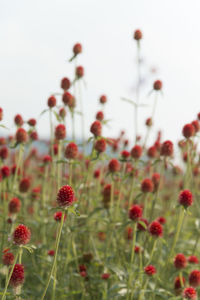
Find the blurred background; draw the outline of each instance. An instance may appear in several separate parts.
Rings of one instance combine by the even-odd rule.
[[[175,141],[181,137],[181,131],[184,124],[192,121],[200,110],[199,100],[200,96],[200,53],[200,1],[196,0],[189,1],[185,0],[122,0],[95,0],[36,0],[32,1],[20,0],[16,1],[0,0],[0,77],[1,87],[0,94],[1,100],[0,105],[4,110],[4,124],[14,131],[13,117],[19,112],[26,120],[32,117],[38,118],[40,114],[47,106],[47,99],[52,93],[61,92],[60,81],[63,77],[74,78],[74,64],[67,61],[72,55],[72,46],[79,41],[83,46],[83,52],[78,59],[78,64],[85,68],[85,80],[86,86],[82,83],[82,92],[84,104],[84,111],[86,120],[85,133],[90,136],[89,127],[100,107],[98,101],[100,94],[107,94],[108,102],[105,107],[105,118],[110,120],[109,127],[104,128],[104,135],[117,137],[121,129],[126,131],[127,136],[133,138],[133,107],[121,100],[121,96],[135,100],[135,88],[137,76],[136,67],[136,43],[133,39],[133,32],[139,28],[143,33],[143,40],[141,41],[142,81],[141,103],[146,103],[147,107],[142,107],[139,112],[139,134],[145,134],[145,119],[151,115],[154,97],[148,94],[155,79],[161,79],[163,83],[163,97],[159,97],[152,138],[154,138],[158,129],[163,130],[163,138]],[[48,114],[39,117],[38,128],[39,137],[46,137],[49,133]],[[76,116],[76,135],[81,136],[81,125],[80,116]],[[69,124],[67,129],[69,137],[71,129]],[[61,98],[57,97],[58,103],[61,104]],[[1,130],[0,134],[5,134],[5,130]]]

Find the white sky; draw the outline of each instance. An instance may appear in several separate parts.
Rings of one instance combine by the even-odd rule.
[[[133,85],[136,77],[135,65],[136,45],[132,38],[133,31],[139,27],[143,32],[142,53],[146,69],[157,65],[158,71],[155,77],[151,77],[146,82],[141,101],[152,105],[154,99],[145,97],[152,86],[152,81],[158,78],[162,79],[164,86],[164,98],[160,99],[156,114],[156,128],[164,130],[164,138],[176,141],[181,135],[182,126],[196,118],[196,114],[200,111],[199,99],[200,95],[200,4],[199,0],[97,0],[20,0],[16,1],[6,0],[0,0],[0,105],[5,111],[5,124],[11,128],[13,124],[13,116],[17,113],[21,113],[24,118],[38,117],[41,111],[46,108],[46,102],[49,95],[53,92],[60,92],[60,79],[65,76],[73,78],[73,66],[66,61],[71,55],[71,50],[74,43],[79,42],[83,44],[83,53],[79,59],[79,63],[85,67],[85,78],[88,90],[84,90],[84,109],[87,121],[85,131],[89,134],[89,127],[95,116],[96,112],[99,108],[97,100],[102,93],[107,94],[109,101],[105,111],[106,119],[112,119],[111,128],[104,131],[105,135],[117,135],[120,129],[125,129],[131,138],[133,134],[132,108],[120,100],[121,95],[134,99]],[[45,136],[49,132],[47,116],[42,116],[39,122],[38,131],[40,136]],[[144,120],[150,116],[151,107],[140,109],[140,133],[144,133]],[[77,117],[77,135],[80,131],[80,117]],[[68,130],[70,136],[70,126]]]

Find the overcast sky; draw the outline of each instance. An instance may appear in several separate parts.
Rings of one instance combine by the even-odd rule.
[[[164,97],[160,98],[157,109],[155,129],[162,129],[164,133],[164,138],[176,141],[181,135],[182,126],[196,118],[197,114],[200,110],[200,20],[199,16],[200,8],[200,0],[108,0],[22,0],[14,1],[6,0],[0,0],[0,95],[1,99],[0,106],[5,110],[5,124],[13,130],[13,116],[20,112],[25,119],[32,117],[37,118],[42,110],[46,108],[47,98],[54,92],[60,92],[60,79],[65,76],[73,78],[73,65],[67,61],[71,54],[73,43],[80,42],[83,46],[83,53],[77,62],[85,67],[85,80],[88,88],[82,87],[86,125],[85,132],[89,134],[89,127],[95,116],[96,111],[100,109],[97,99],[103,93],[108,96],[108,104],[105,108],[106,119],[111,119],[110,127],[104,130],[105,135],[117,135],[120,129],[125,129],[131,138],[133,134],[133,110],[130,105],[121,101],[121,95],[135,100],[134,87],[136,76],[136,44],[132,37],[135,29],[140,28],[144,36],[141,45],[143,65],[144,88],[142,93],[141,102],[150,105],[140,110],[140,133],[143,134],[145,129],[144,124],[145,119],[150,116],[154,96],[146,97],[151,88],[153,80],[159,78],[163,81]],[[49,133],[48,119],[45,115],[40,118],[38,125],[39,135],[43,137]],[[76,117],[76,132],[80,133],[80,117]],[[157,73],[153,75],[149,72],[152,67],[157,67]],[[68,135],[70,135],[70,125],[68,125]],[[60,97],[57,103],[61,103]]]

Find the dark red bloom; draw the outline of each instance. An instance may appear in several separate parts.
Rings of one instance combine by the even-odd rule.
[[[56,106],[56,98],[54,96],[50,96],[48,99],[47,104],[50,108],[52,108]]]
[[[9,282],[11,286],[16,287],[22,285],[24,282],[24,266],[21,264],[15,264],[10,280],[10,282]]]
[[[46,164],[52,162],[52,157],[49,155],[45,155],[43,158],[43,162]]]
[[[166,223],[166,219],[165,218],[161,216],[162,217],[158,217],[156,220],[161,224],[164,225]]]
[[[18,213],[20,211],[21,205],[21,201],[17,198],[15,197],[11,199],[9,203],[9,212],[12,214]]]
[[[77,78],[80,78],[84,76],[84,68],[82,66],[78,66],[77,68],[76,66],[76,74]]]
[[[67,90],[69,89],[71,84],[69,79],[65,77],[65,79],[64,77],[61,81],[61,88],[66,91]]]
[[[184,289],[183,293],[183,297],[186,299],[191,300],[195,300],[197,299],[197,295],[196,290],[192,287],[188,287]]]
[[[36,124],[36,120],[34,118],[30,118],[32,119],[29,119],[27,123],[31,126],[34,127]]]
[[[112,172],[118,172],[120,169],[120,164],[118,160],[114,158],[115,159],[111,159],[108,165],[109,172],[110,172],[114,173]]]
[[[191,123],[194,128],[196,133],[200,130],[200,128],[199,121],[197,120],[193,120],[195,121],[191,121],[193,122]]]
[[[55,131],[55,136],[57,140],[61,140],[65,138],[66,136],[66,130],[65,125],[61,124],[60,124],[56,126]]]
[[[157,91],[162,89],[162,81],[158,80],[156,80],[153,85],[153,89]]]
[[[192,264],[199,264],[199,259],[194,255],[188,257],[188,262]]]
[[[98,121],[93,122],[90,128],[90,132],[93,134],[95,135],[93,136],[101,136],[102,127],[101,122],[97,120]]]
[[[130,152],[126,150],[123,150],[121,153],[122,158],[126,160],[126,158],[127,160],[130,155]]]
[[[200,284],[200,271],[198,270],[193,270],[189,275],[189,284],[193,287],[198,287]]]
[[[73,98],[74,98],[71,93],[67,92],[64,92],[63,97],[62,95],[62,100],[64,104],[70,106],[68,107],[72,107],[73,102]]]
[[[149,265],[144,268],[145,273],[149,276],[151,276],[155,274],[156,274],[156,269],[153,265]]]
[[[184,125],[182,132],[183,136],[188,139],[189,138],[193,136],[194,136],[195,132],[195,129],[193,125],[191,124],[188,124]]]
[[[3,256],[2,260],[4,265],[8,265],[6,266],[11,265],[14,263],[14,255],[12,253],[6,252]]]
[[[68,159],[75,159],[77,157],[78,153],[78,148],[76,144],[72,142],[68,144],[65,149],[65,157]]]
[[[105,104],[107,102],[107,98],[106,95],[102,95],[102,97],[101,95],[99,100],[101,104]]]
[[[53,147],[54,155],[57,155],[58,153],[58,144],[54,144]]]
[[[38,133],[36,131],[32,131],[30,134],[30,137],[32,141],[34,141],[38,140]]]
[[[55,255],[55,251],[53,250],[49,250],[48,253],[49,256],[54,256]]]
[[[154,185],[151,179],[147,178],[143,180],[141,184],[141,191],[144,193],[153,192],[154,188]]]
[[[82,45],[80,43],[76,43],[73,48],[73,52],[75,56],[76,56],[82,52]]]
[[[101,276],[102,279],[105,280],[109,279],[110,275],[109,273],[103,273]]]
[[[129,210],[129,218],[134,221],[138,221],[142,216],[142,210],[141,206],[137,205],[133,205]]]
[[[93,176],[94,174],[94,178],[99,178],[100,176],[100,170],[98,168],[96,171],[95,169]]]
[[[186,208],[192,205],[193,201],[193,197],[192,193],[188,190],[184,190],[180,192],[178,202],[179,200],[180,205],[182,205]]]
[[[79,265],[79,270],[80,272],[85,271],[86,273],[87,269],[85,265]]]
[[[176,290],[180,290],[182,287],[180,276],[179,276],[175,278],[174,283],[174,289]],[[184,287],[186,281],[184,277],[182,277],[182,282]]]
[[[151,158],[155,158],[157,155],[157,148],[154,146],[152,146],[148,148],[147,153],[148,157]]]
[[[180,253],[176,255],[174,259],[174,265],[177,269],[181,269],[186,267],[187,263],[187,260],[185,256],[181,253]]]
[[[104,117],[104,115],[102,111],[98,111],[96,115],[96,120],[103,121]]]
[[[102,138],[103,139],[98,139],[96,142],[94,147],[97,152],[102,153],[100,152],[105,152],[106,148],[106,140]]]
[[[62,211],[59,211],[55,213],[54,216],[54,220],[57,221],[61,221],[62,215]],[[64,221],[66,218],[66,214],[64,217]]]
[[[2,166],[1,169],[1,174],[3,178],[6,178],[10,176],[10,168],[9,167],[5,165],[6,166]]]
[[[17,143],[23,143],[27,142],[28,138],[28,135],[25,129],[21,128],[19,128],[16,133],[16,139]]]
[[[160,183],[160,174],[158,173],[154,173],[152,176],[152,181],[154,185],[154,191],[157,191],[158,188]]]
[[[14,230],[13,235],[13,240],[15,244],[19,245],[23,245],[27,244],[30,240],[31,236],[31,232],[30,231],[25,225],[21,224]]]
[[[153,221],[149,226],[149,231],[152,236],[157,237],[161,237],[163,233],[163,229],[161,224],[157,221]]]
[[[173,152],[173,144],[172,142],[168,140],[169,141],[165,141],[161,146],[161,155],[166,156],[172,156]]]
[[[7,158],[9,154],[8,148],[5,146],[3,146],[0,150],[0,158],[3,160]]]
[[[137,42],[138,41],[142,39],[142,34],[141,30],[137,29],[138,30],[135,30],[134,34],[134,38]]]
[[[15,124],[18,126],[22,126],[24,123],[22,116],[19,114],[17,114],[14,119]]]
[[[145,123],[147,127],[151,127],[153,123],[152,120],[152,118],[147,118],[146,122]]]
[[[61,107],[59,111],[59,115],[63,120],[66,116],[66,111],[64,107]]]
[[[29,190],[30,186],[30,179],[28,178],[25,178],[21,179],[19,186],[19,188],[20,192],[25,193]]]
[[[131,240],[133,237],[133,231],[132,227],[128,226],[127,228],[126,226],[125,233],[125,237],[127,240]]]
[[[143,231],[147,230],[148,224],[148,223],[147,219],[143,218],[140,218],[137,225],[138,230]],[[146,226],[146,227],[142,224],[143,222]]]
[[[62,186],[59,191],[57,195],[57,200],[58,206],[62,207],[66,207],[72,205],[75,199],[74,194],[74,192],[71,186],[67,185],[63,186]]]
[[[141,157],[142,153],[142,147],[139,145],[135,145],[131,150],[131,156],[135,159],[139,159]]]
[[[3,117],[3,110],[0,106],[0,121],[2,121]]]

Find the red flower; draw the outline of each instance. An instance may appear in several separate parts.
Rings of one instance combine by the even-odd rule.
[[[147,153],[148,157],[151,158],[155,158],[157,155],[157,148],[154,146],[152,146],[148,148]]]
[[[25,143],[28,139],[28,135],[25,129],[21,128],[19,128],[16,133],[16,139],[17,143]]]
[[[27,123],[31,126],[34,127],[36,124],[36,120],[32,118],[30,119],[29,119]]]
[[[186,208],[192,205],[193,201],[193,197],[192,193],[188,190],[184,190],[180,192],[178,202],[179,200],[180,205],[182,205]]]
[[[96,116],[96,120],[102,121],[104,119],[104,115],[102,111],[98,111],[100,112],[97,112]]]
[[[141,30],[137,29],[136,31],[135,29],[134,35],[134,39],[138,41],[141,39],[142,39],[142,34]]]
[[[93,136],[101,136],[102,126],[100,122],[101,121],[96,120],[98,121],[93,122],[90,128],[90,132],[93,134],[95,135]]]
[[[181,280],[179,276],[175,278],[174,285],[174,289],[176,290],[180,290],[182,288],[181,281]],[[185,279],[183,276],[182,279],[183,287],[185,284]]]
[[[71,84],[69,79],[65,77],[65,79],[64,77],[61,81],[61,88],[64,90],[68,90],[69,89]]]
[[[7,166],[3,166],[1,169],[1,174],[3,178],[6,178],[10,176],[10,168]]]
[[[62,95],[62,100],[64,104],[69,106],[70,107],[74,106],[73,105],[73,100],[74,102],[73,98],[74,98],[71,93],[67,92],[64,92],[63,97]]]
[[[13,240],[15,244],[19,245],[23,245],[27,244],[30,240],[31,236],[31,232],[30,231],[25,225],[21,224],[14,230],[13,235]]]
[[[77,78],[80,78],[84,76],[84,68],[82,66],[78,66],[77,68],[76,66],[76,74]]]
[[[28,178],[24,178],[20,181],[19,188],[20,192],[25,193],[29,190],[30,186],[30,179]]]
[[[193,120],[195,121],[191,121],[193,122],[191,123],[194,128],[196,133],[198,132],[200,128],[199,121],[197,120]]]
[[[19,114],[17,114],[14,119],[15,124],[18,126],[22,126],[24,123],[22,116]]]
[[[14,197],[16,198],[12,198],[9,203],[9,212],[14,214],[15,213],[19,212],[21,207],[21,202],[18,198]]]
[[[147,178],[143,180],[141,184],[141,191],[144,193],[153,192],[154,188],[154,185],[151,179]]]
[[[180,253],[176,255],[174,261],[174,265],[177,269],[181,269],[186,267],[187,263],[187,260],[185,256],[181,253]]]
[[[189,275],[189,284],[194,287],[196,287],[200,285],[200,271],[198,270],[193,270]]]
[[[49,250],[48,253],[49,256],[54,256],[55,255],[55,251],[53,250]]]
[[[9,149],[5,146],[3,146],[0,150],[0,158],[3,160],[7,158],[9,153],[8,150]]]
[[[130,152],[126,150],[123,150],[121,153],[122,158],[126,160],[130,155]]]
[[[68,159],[75,159],[77,157],[78,153],[78,148],[76,144],[72,142],[68,144],[65,149],[65,157]]]
[[[43,162],[46,164],[52,162],[52,157],[49,155],[45,155],[43,158]]]
[[[56,98],[53,96],[51,96],[48,98],[47,105],[51,108],[56,106]]]
[[[107,101],[107,96],[105,95],[103,95],[101,96],[100,97],[99,101],[101,104],[105,104]]]
[[[138,221],[142,216],[142,208],[138,205],[133,205],[129,210],[129,218],[134,221]]]
[[[114,158],[115,159],[111,159],[108,165],[108,167],[109,171],[113,173],[114,172],[118,172],[120,169],[120,164],[118,160]]]
[[[163,232],[163,229],[161,224],[157,221],[153,221],[150,225],[149,227],[149,231],[152,236],[158,237],[162,236]]]
[[[93,176],[94,174],[94,178],[99,178],[100,176],[100,170],[98,168],[96,171],[95,169]]]
[[[23,284],[24,282],[24,266],[21,264],[15,264],[12,275],[11,274],[10,282],[9,282],[11,286],[16,287]]]
[[[59,111],[59,115],[63,120],[66,116],[66,111],[64,107],[61,107]]]
[[[109,279],[110,275],[109,273],[103,273],[101,276],[102,279],[105,280]]]
[[[125,237],[127,240],[131,240],[133,236],[132,231],[133,233],[133,231],[132,227],[128,226],[127,228],[126,226],[125,233]]]
[[[87,269],[85,265],[79,265],[79,271],[81,272],[85,271],[86,273]]]
[[[2,259],[3,263],[3,264],[9,266],[7,265],[12,265],[14,262],[14,255],[11,253],[8,252],[4,254]]]
[[[56,126],[55,131],[55,136],[57,140],[61,140],[65,138],[66,136],[66,130],[65,125],[61,124],[60,124]]]
[[[149,265],[144,268],[145,273],[149,276],[151,276],[155,274],[156,274],[156,269],[153,265]]]
[[[147,219],[143,218],[140,218],[138,223],[137,226],[138,230],[143,231],[145,231],[146,230],[148,226],[148,222]],[[146,227],[142,224],[143,222],[146,226]],[[141,220],[142,223],[140,223]]]
[[[145,123],[147,127],[151,127],[153,124],[152,119],[151,118],[147,118],[146,122]]]
[[[162,81],[158,80],[156,80],[153,85],[153,89],[157,91],[162,89]]]
[[[173,144],[172,142],[168,140],[169,141],[165,141],[161,146],[161,155],[166,156],[172,156],[173,152]]]
[[[66,207],[72,205],[75,199],[74,195],[74,191],[73,191],[72,187],[68,186],[70,185],[64,185],[66,186],[62,186],[59,191],[57,195],[57,202],[60,207]]]
[[[139,159],[141,157],[142,153],[142,147],[138,145],[135,145],[131,150],[131,156],[135,159]]]
[[[54,216],[54,220],[57,221],[61,221],[62,215],[62,211],[59,211],[55,213]],[[64,217],[64,221],[66,218],[66,214]]]
[[[183,128],[182,133],[184,137],[188,139],[188,138],[192,137],[195,133],[195,129],[193,125],[191,124],[186,124]]]
[[[75,56],[76,56],[82,52],[82,45],[80,43],[76,43],[73,48],[73,52]]]
[[[58,153],[58,146],[59,145],[55,144],[53,146],[54,155],[57,155]]]
[[[154,173],[152,176],[152,181],[154,185],[154,189],[156,192],[159,186],[160,180],[160,174],[158,173]]]
[[[106,143],[105,139],[101,138],[103,139],[98,139],[96,142],[94,147],[97,152],[102,153],[100,152],[105,152],[106,148]]]
[[[32,141],[34,141],[38,140],[38,133],[36,131],[32,131],[30,134],[30,137]]]
[[[158,217],[157,220],[160,224],[164,225],[166,223],[166,219],[165,218],[161,216],[162,217]]]
[[[196,290],[192,287],[187,287],[189,288],[185,288],[183,292],[183,297],[186,299],[192,300],[196,300],[197,299],[197,295]]]
[[[193,255],[188,257],[188,262],[192,264],[199,264],[199,259],[195,256]]]
[[[3,117],[3,110],[0,106],[0,121],[2,121]]]

